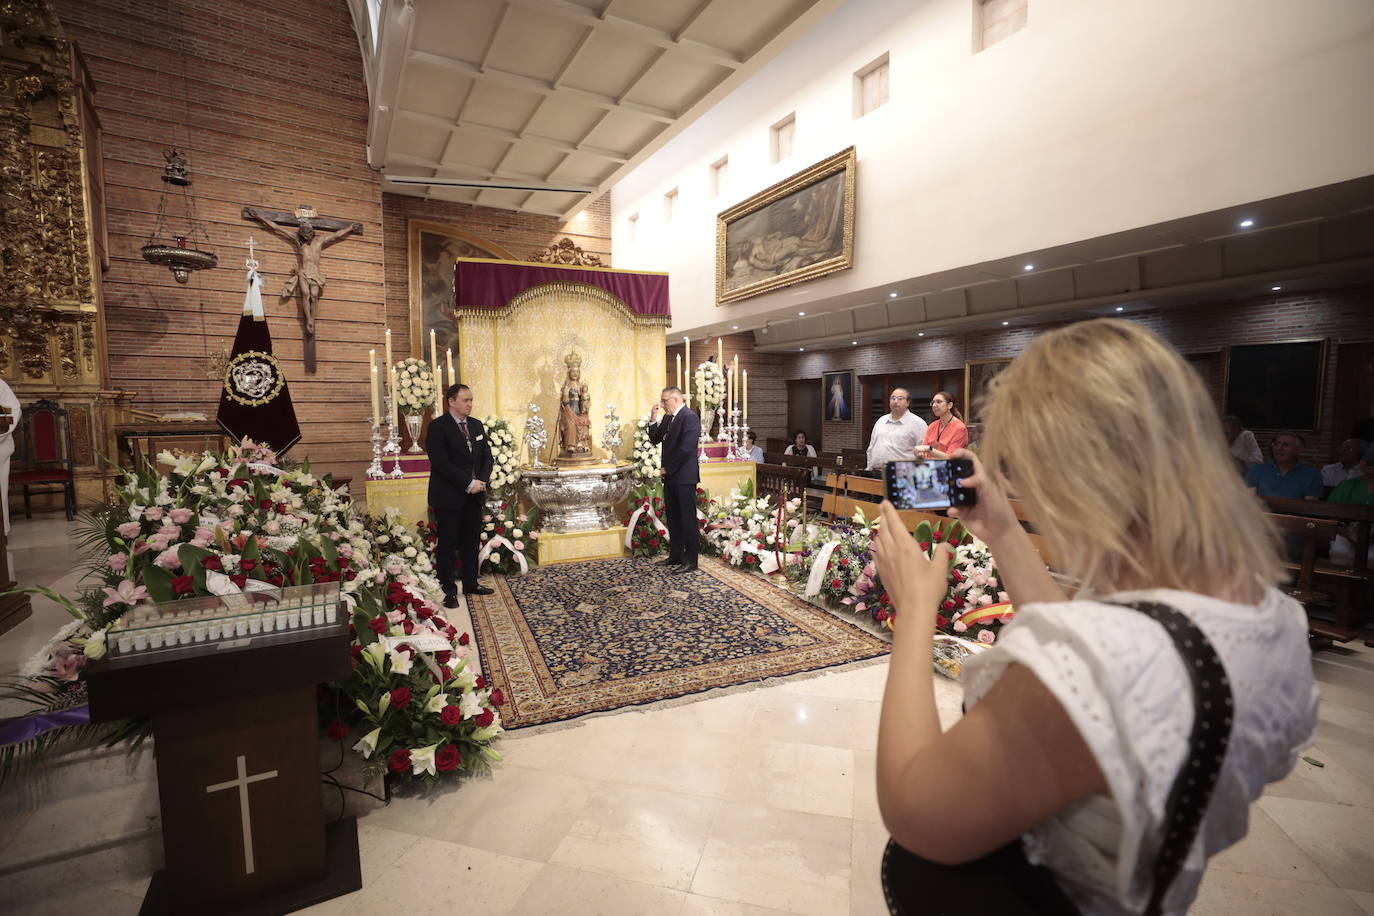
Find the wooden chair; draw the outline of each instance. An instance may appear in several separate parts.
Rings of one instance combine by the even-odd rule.
[[[67,520],[75,519],[76,500],[74,485],[74,464],[68,414],[56,401],[41,399],[23,410],[22,419],[15,432],[16,445],[15,462],[17,469],[11,473],[10,482],[21,484],[26,518],[31,518],[31,495],[62,493]]]

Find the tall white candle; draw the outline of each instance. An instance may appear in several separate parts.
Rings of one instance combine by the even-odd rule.
[[[730,382],[730,413],[739,403],[739,398],[737,387],[740,378],[738,354],[736,353],[733,358]],[[727,416],[731,415],[727,412]]]
[[[393,426],[399,427],[399,406],[397,392],[397,375],[393,366],[388,371],[388,377],[389,385],[392,395],[392,402],[391,421]]]
[[[676,354],[676,385],[680,390],[683,384],[682,363],[682,354]]]
[[[452,348],[446,348],[447,381],[447,385],[452,386],[455,382],[455,374],[452,357]]]
[[[690,355],[690,338],[684,337],[685,356],[683,361],[686,363],[685,392],[685,399],[690,406],[691,394],[691,384],[693,372]]]
[[[376,361],[376,349],[369,349],[370,383],[369,385],[372,411],[371,415],[373,426],[381,425],[378,390],[378,373]]]
[[[434,381],[434,416],[438,417],[441,412],[441,391],[442,385],[437,352],[436,331],[431,327],[430,332],[431,370]]]
[[[747,421],[748,413],[748,372],[746,368],[742,373],[743,382],[742,387],[742,415]]]
[[[392,336],[391,329],[387,328],[385,332],[385,353],[386,363],[385,368],[389,374],[393,365]]]

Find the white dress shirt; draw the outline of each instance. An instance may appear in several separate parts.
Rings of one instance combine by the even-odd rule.
[[[927,423],[913,412],[907,411],[899,420],[890,413],[878,419],[874,426],[867,454],[869,469],[879,469],[887,461],[913,459],[913,448],[923,441],[927,428]]]
[[[1363,475],[1359,462],[1348,468],[1339,461],[1321,467],[1322,484],[1327,487],[1334,487],[1346,480]]]
[[[1263,462],[1264,458],[1261,450],[1252,431],[1244,429],[1236,437],[1231,444],[1230,453],[1244,463],[1247,469]]]

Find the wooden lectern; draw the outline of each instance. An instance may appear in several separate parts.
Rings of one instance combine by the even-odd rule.
[[[341,679],[352,670],[346,624],[341,615],[337,625],[254,635],[248,638],[107,657],[86,668],[92,722],[152,715],[166,867],[155,874],[144,901],[142,913],[285,913],[362,888],[355,820],[350,817],[326,828],[322,804],[316,685]]]

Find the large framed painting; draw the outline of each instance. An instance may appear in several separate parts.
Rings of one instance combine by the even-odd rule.
[[[510,252],[502,247],[448,225],[410,219],[408,226],[408,252],[411,346],[411,354],[428,360],[428,354],[422,349],[428,345],[428,332],[433,328],[441,355],[446,348],[452,348],[457,363],[458,345],[454,296],[454,265],[457,258],[488,258],[502,260],[517,260]]]
[[[1255,344],[1230,345],[1227,349],[1223,412],[1236,415],[1248,429],[1287,429],[1311,431],[1319,427],[1328,342],[1324,339],[1303,339]]]
[[[1005,358],[967,361],[965,365],[964,387],[966,408],[964,417],[966,424],[981,424],[985,422],[988,387],[994,378],[1002,372],[1013,360]]]
[[[823,372],[821,391],[822,391],[822,420],[827,423],[846,422],[853,422],[855,415],[853,408],[854,382],[854,374],[852,370]]]
[[[717,218],[717,256],[716,272],[717,304],[729,303],[851,267],[853,262],[856,156],[852,146],[721,212]]]

